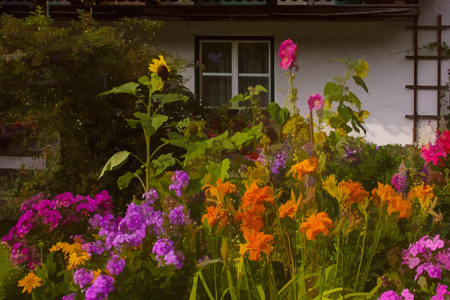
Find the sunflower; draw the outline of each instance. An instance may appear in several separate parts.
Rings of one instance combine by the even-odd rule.
[[[358,64],[355,70],[356,71],[356,75],[363,79],[367,76],[367,72],[369,71],[369,66],[367,62],[361,59],[359,61],[358,59]]]
[[[155,59],[153,59],[151,64],[149,64],[149,70],[159,76],[164,83],[167,79],[169,75],[170,69],[167,64],[162,55],[159,55],[159,59],[161,60]]]
[[[20,287],[24,287],[24,288],[22,292],[23,294],[26,290],[28,293],[32,293],[31,292],[34,288],[42,286],[42,284],[43,283],[39,282],[43,280],[34,274],[34,273],[31,272],[21,280],[17,283],[19,283],[18,286]]]

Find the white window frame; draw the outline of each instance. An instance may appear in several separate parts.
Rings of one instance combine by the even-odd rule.
[[[272,85],[271,75],[272,73],[272,63],[271,57],[273,56],[271,44],[271,40],[251,40],[241,39],[237,40],[229,39],[199,39],[199,62],[201,67],[203,66],[202,55],[202,43],[218,42],[222,43],[227,42],[231,43],[232,47],[231,56],[231,73],[214,73],[204,72],[200,66],[199,78],[199,94],[202,98],[203,84],[202,86],[203,76],[232,76],[231,89],[231,95],[233,97],[239,94],[239,77],[257,77],[268,78],[268,91],[267,95],[268,103],[272,101],[271,97]],[[268,47],[268,73],[238,73],[238,51],[239,43],[265,43]],[[239,107],[239,102],[235,102],[226,104],[231,106],[232,109],[242,109],[245,107]]]

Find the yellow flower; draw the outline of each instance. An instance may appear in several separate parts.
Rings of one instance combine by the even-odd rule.
[[[369,72],[369,66],[367,62],[361,59],[359,60],[358,61],[358,65],[355,70],[356,71],[356,75],[360,77],[361,78],[365,78],[367,75],[368,70]]]
[[[64,246],[65,243],[58,242],[57,244],[53,246],[49,249],[51,253],[52,252],[55,252],[61,250]]]
[[[153,59],[151,64],[149,64],[149,70],[159,76],[164,83],[167,79],[169,75],[170,69],[167,64],[162,55],[159,55],[159,59],[161,60],[155,59]]]
[[[327,180],[323,180],[323,188],[333,197],[337,199],[339,198],[338,195],[338,191],[339,193],[337,186],[337,182],[334,174],[330,174],[326,179]]]
[[[85,261],[89,260],[91,258],[87,252],[81,251],[79,252],[75,252],[70,254],[69,259],[69,264],[68,269],[70,270],[74,268],[79,265],[84,265]]]
[[[340,133],[341,136],[346,137],[348,136],[348,134],[346,130],[340,127],[340,128],[337,129],[337,132]]]
[[[61,249],[62,249],[65,255],[70,255],[73,253],[81,251],[82,244],[83,240],[77,237],[74,238],[74,243],[72,244],[65,243],[61,243],[62,245]]]
[[[31,293],[32,289],[42,286],[41,282],[39,282],[43,280],[31,272],[21,280],[17,283],[19,283],[18,286],[20,287],[24,287],[23,291],[22,292],[23,294],[26,290],[29,293]]]
[[[362,111],[358,113],[359,112],[353,112],[354,114],[361,124],[364,124],[364,120],[368,118],[366,117],[370,115],[370,112],[365,110],[362,110]]]

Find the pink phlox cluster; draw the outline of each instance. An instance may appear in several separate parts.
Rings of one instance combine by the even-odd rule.
[[[159,196],[155,189],[150,189],[150,190],[142,195],[142,198],[150,204],[154,204],[154,201],[159,198]]]
[[[283,70],[291,69],[295,66],[297,72],[299,68],[296,64],[297,54],[297,45],[293,43],[293,41],[289,39],[288,39],[281,43],[279,50],[279,54],[278,54],[281,59],[280,66]]]
[[[410,293],[408,289],[404,289],[401,294],[401,296],[398,295],[395,291],[391,290],[385,292],[376,300],[414,300],[414,295],[411,293]]]
[[[442,251],[438,249],[444,248],[444,240],[440,239],[439,235],[434,236],[436,237],[423,236],[420,240],[415,243],[410,245],[408,249],[403,252],[403,265],[407,265],[411,269],[416,268],[416,274],[414,279],[417,281],[419,276],[425,272],[427,273],[430,278],[441,279],[443,269],[450,270],[450,256],[447,250]]]
[[[450,153],[450,131],[446,131],[439,135],[439,132],[436,132],[436,139],[433,145],[431,142],[420,150],[422,158],[426,160],[427,163],[432,162],[435,166],[440,159],[446,159],[447,153]]]
[[[94,211],[98,211],[102,212],[111,209],[112,205],[112,200],[107,192],[103,191],[93,198],[89,197],[84,197],[79,195],[75,197],[70,193],[66,193],[56,196],[53,200],[43,199],[42,194],[32,197],[21,205],[22,214],[17,223],[10,231],[7,235],[3,236],[1,241],[12,249],[10,261],[16,266],[27,261],[30,269],[39,264],[39,254],[31,248],[26,246],[27,242],[27,236],[33,228],[41,226],[46,230],[51,231],[58,227],[63,226],[69,222],[77,223],[84,219],[91,216]],[[87,205],[89,209],[79,212],[76,208],[80,203]]]
[[[111,275],[118,275],[122,272],[124,268],[126,263],[124,259],[118,257],[118,255],[113,255],[109,261],[107,263],[107,269]]]
[[[445,300],[444,296],[446,295],[450,295],[450,292],[448,291],[447,290],[448,286],[442,285],[439,282],[436,289],[436,295],[430,298],[430,300]]]

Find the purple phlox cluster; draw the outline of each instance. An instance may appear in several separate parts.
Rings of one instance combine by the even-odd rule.
[[[399,168],[399,172],[394,174],[392,178],[391,183],[394,187],[398,193],[405,197],[407,192],[407,169],[402,161]]]
[[[158,261],[160,266],[164,264],[167,265],[175,265],[177,269],[181,269],[184,263],[185,258],[182,252],[178,251],[176,252],[172,241],[167,239],[160,239],[153,245],[152,253],[156,254],[156,258]]]
[[[421,177],[424,182],[425,183],[429,185],[430,185],[435,182],[436,183],[440,183],[443,179],[443,174],[440,172],[433,171],[430,166],[431,165],[425,164],[421,171],[424,175],[422,176]]]
[[[118,255],[113,255],[111,259],[109,261],[108,259],[107,265],[106,267],[110,274],[115,275],[119,275],[123,270],[125,266],[125,260],[120,258],[120,260]]]
[[[307,142],[302,148],[303,152],[304,150],[306,154],[311,158],[313,154],[314,150],[314,147],[312,143],[311,142]]]
[[[12,266],[17,266],[21,264],[26,262],[29,268],[33,270],[41,264],[39,259],[40,255],[37,251],[36,247],[27,245],[25,240],[14,243],[11,250],[10,260]]]
[[[439,282],[436,289],[436,295],[430,298],[430,300],[443,300],[447,299],[443,297],[446,295],[450,295],[450,292],[448,291],[447,290],[448,286],[442,285]]]
[[[86,300],[100,300],[107,299],[108,297],[108,293],[110,293],[114,291],[114,285],[113,287],[114,279],[110,276],[100,274],[96,279],[92,285],[86,291],[85,296]]]
[[[391,290],[385,292],[376,300],[414,300],[414,295],[411,293],[410,293],[408,289],[404,289],[401,294],[401,296],[398,295],[395,291]]]
[[[169,220],[170,224],[174,225],[179,226],[183,225],[185,220],[185,216],[183,210],[184,206],[183,205],[179,205],[169,212]]]
[[[171,178],[172,182],[173,183],[169,186],[169,190],[175,190],[176,195],[181,198],[182,194],[181,191],[182,189],[187,187],[189,183],[189,178],[188,173],[187,173],[183,171],[175,171]]]
[[[407,265],[411,269],[417,268],[416,269],[415,281],[425,270],[430,278],[434,278],[441,279],[441,275],[443,268],[449,270],[450,264],[448,260],[450,259],[448,249],[440,251],[444,246],[444,240],[442,240],[438,234],[433,238],[424,235],[420,240],[415,243],[410,245],[408,249],[403,252],[403,265]],[[438,253],[434,253],[437,249]]]
[[[159,198],[159,196],[156,191],[157,190],[151,189],[150,190],[142,195],[142,198],[150,204],[154,204],[154,201]]]
[[[362,148],[357,146],[358,147],[354,148],[350,146],[345,146],[344,149],[345,149],[346,157],[349,161],[354,162],[358,160],[358,155],[362,150]]]
[[[286,165],[287,155],[286,151],[282,151],[279,153],[275,154],[271,165],[270,167],[272,174],[279,175],[280,173],[279,169],[285,169]]]
[[[62,296],[64,297],[60,300],[75,300],[76,293],[73,293],[68,295]]]
[[[421,156],[427,163],[431,162],[436,166],[439,160],[446,159],[447,153],[450,153],[450,131],[445,131],[440,134],[438,130],[436,133],[436,139],[433,145],[431,142],[427,145],[422,147],[420,151],[421,152]]]
[[[87,270],[84,268],[80,268],[82,269],[78,269],[74,272],[73,279],[75,284],[79,285],[82,290],[84,287],[85,286],[91,284],[92,280],[94,279],[94,275],[92,271],[91,270]]]
[[[266,166],[268,165],[268,161],[266,157],[262,154],[262,149],[260,148],[255,149],[260,152],[255,152],[245,155],[245,156],[248,160],[253,162],[257,162],[261,163],[261,165],[265,167]]]
[[[93,254],[101,255],[105,250],[104,244],[103,244],[102,240],[98,240],[96,241],[82,244],[82,250],[89,253],[92,257],[92,253]]]
[[[103,216],[96,215],[88,221],[94,227],[99,227],[99,235],[105,237],[105,248],[108,250],[114,247],[119,250],[126,244],[132,247],[137,247],[142,243],[147,234],[159,235],[165,232],[163,227],[164,219],[160,211],[154,211],[150,204],[145,202],[140,205],[133,203],[129,205],[125,216],[123,219],[114,217],[113,215],[109,213]]]

